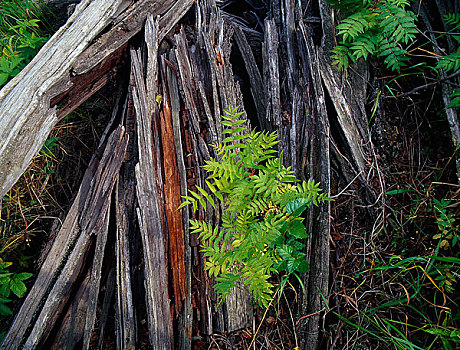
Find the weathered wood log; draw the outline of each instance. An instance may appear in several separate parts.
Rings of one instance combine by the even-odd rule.
[[[187,293],[186,289],[185,274],[185,240],[182,219],[182,212],[177,210],[182,201],[181,196],[181,182],[176,153],[176,138],[173,128],[171,98],[168,84],[165,58],[162,57],[161,65],[163,88],[162,108],[160,114],[161,137],[163,160],[162,164],[164,180],[164,200],[165,212],[167,223],[169,243],[169,265],[174,293],[174,304],[177,315],[182,307],[182,302]],[[175,112],[178,113],[177,106]],[[182,155],[182,148],[180,152]]]
[[[59,316],[83,265],[85,254],[93,237],[104,227],[111,191],[116,179],[126,148],[127,138],[122,128],[118,128],[109,138],[103,154],[100,160],[95,156],[92,160],[86,173],[78,194],[60,230],[35,282],[1,345],[1,349],[35,348],[46,336]],[[30,335],[26,333],[31,331]]]
[[[191,340],[193,316],[191,301],[191,280],[192,276],[191,269],[192,261],[188,223],[189,223],[189,216],[187,210],[182,210],[183,218],[183,232],[179,232],[182,236],[184,244],[184,279],[186,288],[185,293],[186,293],[181,312],[179,313],[178,328],[178,336],[179,340],[178,348],[181,350],[187,350],[191,349]],[[180,119],[180,99],[177,78],[171,67],[168,65],[162,69],[167,69],[167,79],[162,83],[167,84],[169,95],[175,150],[177,158],[177,166],[180,179],[180,195],[183,196],[187,194],[187,177],[184,156],[184,146],[182,141]],[[176,63],[175,55],[171,52],[168,61]],[[162,61],[165,62],[165,57]]]
[[[311,39],[314,34],[313,30],[303,22],[304,16],[308,9],[304,3],[293,1],[272,1],[272,13],[265,21],[265,39],[263,45],[263,66],[265,86],[265,99],[267,107],[267,120],[280,136],[279,149],[284,151],[284,162],[292,167],[298,177],[304,179],[313,179],[319,182],[326,193],[329,193],[330,181],[330,165],[329,152],[330,136],[328,114],[319,57],[318,49]],[[325,307],[320,295],[328,295],[330,216],[330,206],[326,202],[318,208],[311,208],[307,215],[307,230],[310,236],[306,243],[306,253],[310,271],[302,277],[307,291],[302,297],[299,309],[300,314],[313,314],[301,323],[299,328],[300,338],[300,346],[305,349],[315,349],[318,344],[319,323],[321,316],[319,311]],[[331,31],[322,35],[332,35]]]
[[[122,169],[116,188],[116,244],[116,284],[117,288],[116,301],[116,325],[117,347],[121,349],[135,348],[136,330],[134,316],[134,309],[132,293],[130,254],[130,247],[129,240],[133,233],[134,206],[135,196],[135,188],[134,169],[131,164],[134,160],[130,160]]]
[[[0,136],[3,141],[0,151],[0,155],[2,166],[0,170],[0,198],[4,195],[15,182],[26,168],[34,155],[38,152],[52,128],[57,121],[56,112],[49,109],[50,89],[58,83],[68,72],[78,56],[96,35],[104,28],[115,13],[124,7],[121,0],[103,0],[91,1],[87,0],[82,2],[69,20],[45,45],[29,65],[25,68],[0,91]],[[53,91],[56,95],[62,91]]]
[[[184,14],[193,3],[187,0],[159,2],[146,0],[138,1],[130,6],[129,2],[121,0],[84,0],[77,7],[75,11],[63,27],[48,41],[29,65],[0,91],[0,136],[3,141],[0,151],[0,199],[7,192],[25,170],[33,157],[41,148],[53,126],[63,117],[104,85],[108,81],[107,74],[120,60],[122,50],[127,41],[140,30],[148,12],[162,16],[163,25],[161,35],[165,35]],[[103,34],[96,42],[92,43],[99,33],[110,24],[114,26],[109,36]],[[59,102],[63,112],[59,113],[55,107]]]

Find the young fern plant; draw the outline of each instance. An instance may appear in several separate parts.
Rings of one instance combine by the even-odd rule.
[[[327,0],[333,8],[339,10],[345,17],[337,27],[341,39],[336,47],[332,49],[333,64],[338,65],[339,69],[347,69],[351,61],[355,62],[361,58],[365,59],[369,56],[381,56],[388,68],[397,71],[404,67],[408,59],[407,52],[403,47],[415,38],[417,31],[415,23],[416,16],[413,12],[405,9],[409,4],[409,0]]]
[[[296,179],[292,170],[282,164],[282,155],[277,158],[277,151],[272,148],[278,143],[276,133],[250,131],[245,128],[246,120],[240,119],[242,113],[230,106],[222,117],[222,124],[226,127],[223,133],[226,137],[221,143],[213,145],[220,159],[210,159],[203,167],[208,173],[206,189],[197,186],[197,191],[191,191],[179,208],[190,205],[197,211],[199,203],[205,211],[209,205],[215,208],[221,204],[223,209],[222,222],[215,226],[200,220],[190,220],[191,232],[199,234],[205,259],[205,270],[216,279],[215,289],[219,296],[220,302],[224,300],[231,289],[241,282],[248,286],[258,304],[267,307],[273,297],[274,285],[269,280],[273,273],[283,273],[287,276],[297,272],[306,272],[308,268],[302,242],[308,236],[301,215],[312,203],[316,205],[329,199],[314,181],[301,182]]]

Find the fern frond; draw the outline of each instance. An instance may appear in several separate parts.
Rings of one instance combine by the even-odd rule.
[[[369,28],[370,16],[370,12],[366,10],[363,10],[347,17],[337,26],[338,31],[339,29],[338,35],[342,35],[343,42],[352,41],[357,37],[365,32],[365,30]]]
[[[444,15],[444,19],[448,25],[452,25],[455,26],[460,25],[460,13],[451,13]]]
[[[352,52],[352,56],[355,61],[362,57],[367,60],[368,54],[372,55],[375,53],[376,49],[377,42],[375,36],[369,33],[364,33],[356,38],[352,44],[350,48]]]
[[[403,9],[407,6],[409,6],[409,1],[407,0],[387,0],[386,2],[401,8]]]
[[[223,131],[227,136],[222,143],[213,145],[215,151],[220,160],[210,158],[203,167],[208,174],[205,188],[196,185],[196,191],[190,190],[179,208],[190,204],[196,212],[199,203],[205,211],[208,205],[217,208],[216,197],[223,206],[222,225],[213,226],[209,223],[197,220],[190,220],[190,228],[201,240],[201,251],[206,260],[204,268],[210,276],[215,276],[217,281],[215,288],[222,301],[238,281],[244,282],[249,288],[257,302],[262,305],[268,305],[273,296],[272,285],[267,281],[272,272],[281,272],[280,268],[288,273],[305,271],[305,263],[301,250],[304,246],[295,240],[307,238],[306,230],[298,213],[287,210],[288,204],[296,199],[308,197],[308,202],[316,204],[326,197],[321,194],[318,185],[312,181],[305,183],[298,183],[291,168],[282,165],[282,153],[277,157],[277,151],[272,149],[278,142],[277,133],[247,131],[243,126],[247,121],[238,119],[241,115],[236,108],[230,107],[224,113],[222,124],[229,127]],[[279,255],[276,251],[277,245],[288,245],[292,251],[290,260],[284,265],[279,264]]]
[[[450,100],[451,98],[450,104],[446,107],[451,108],[460,108],[460,88],[456,88],[458,89],[454,89],[453,93],[450,96]]]
[[[460,47],[457,51],[453,53],[440,58],[436,66],[437,69],[442,69],[446,71],[447,72],[453,70],[453,71],[457,71],[460,67]]]
[[[331,49],[332,53],[331,57],[333,60],[332,64],[337,65],[339,70],[347,70],[349,66],[349,62],[348,57],[349,57],[350,49],[348,46],[342,45],[338,45]]]
[[[415,38],[415,36],[418,32],[415,23],[415,14],[411,11],[407,11],[402,8],[395,5],[390,2],[385,2],[380,8],[376,9],[378,14],[376,18],[379,22],[379,27],[381,28],[383,35],[390,38],[394,41],[407,43]]]
[[[402,67],[404,67],[409,59],[406,55],[407,51],[401,48],[397,42],[386,37],[384,37],[379,43],[379,51],[380,49],[379,56],[381,57],[385,57],[384,62],[387,66],[387,67],[391,69],[399,72]]]

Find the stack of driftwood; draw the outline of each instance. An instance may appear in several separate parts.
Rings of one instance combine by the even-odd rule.
[[[330,154],[334,156],[348,181],[371,178],[376,165],[367,127],[365,107],[367,68],[363,65],[345,79],[331,66],[328,51],[332,47],[334,29],[330,8],[322,1],[273,0],[260,2],[269,10],[255,30],[245,22],[220,10],[214,0],[136,0],[83,0],[66,23],[50,40],[31,63],[0,92],[0,198],[11,188],[40,149],[55,124],[105,85],[116,83],[119,92],[112,115],[67,216],[55,234],[35,282],[1,345],[1,349],[66,348],[104,346],[104,340],[116,334],[116,347],[120,349],[144,348],[148,344],[155,349],[190,349],[192,335],[237,330],[253,324],[253,307],[246,288],[236,288],[223,305],[218,307],[210,279],[203,271],[203,261],[196,238],[188,232],[189,210],[176,211],[188,189],[204,184],[205,173],[199,166],[215,154],[211,144],[222,140],[221,113],[229,104],[252,110],[250,118],[255,127],[279,131],[285,164],[291,165],[299,178],[318,180],[327,193],[330,188]],[[296,330],[305,349],[316,349],[324,301],[321,296],[328,296],[330,208],[326,205],[310,210],[308,220],[309,239],[306,249],[311,270],[303,276],[307,292],[299,303],[299,315],[312,315],[303,319]],[[220,211],[192,214],[211,222],[219,222]],[[339,143],[331,139],[329,126],[331,118],[340,134]],[[115,329],[106,330],[108,317],[115,307]],[[370,203],[377,199],[374,191],[369,186],[365,196]],[[233,69],[246,72],[244,78],[236,78]],[[235,53],[240,57],[239,66],[232,66]]]

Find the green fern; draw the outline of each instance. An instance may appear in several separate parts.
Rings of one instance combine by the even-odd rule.
[[[298,272],[305,272],[308,267],[303,251],[304,245],[299,241],[308,237],[300,215],[312,204],[316,205],[329,199],[314,181],[300,182],[296,179],[292,170],[283,166],[282,157],[276,157],[277,151],[272,148],[278,143],[276,133],[248,131],[244,126],[248,121],[239,118],[243,114],[230,106],[222,117],[222,123],[226,128],[222,133],[227,136],[222,143],[213,146],[220,159],[211,159],[202,167],[209,173],[206,180],[207,190],[197,186],[197,191],[190,191],[179,208],[189,205],[196,211],[200,204],[205,211],[208,204],[215,208],[218,200],[223,206],[222,221],[219,226],[213,226],[203,221],[190,220],[190,231],[198,235],[202,243],[202,251],[206,259],[205,270],[216,279],[215,289],[222,302],[233,287],[242,281],[248,287],[256,301],[263,306],[267,306],[272,299],[274,287],[269,280],[273,273],[283,272],[287,275]]]
[[[404,8],[410,3],[406,0],[384,0],[376,1],[349,0],[345,1],[335,0],[326,0],[334,7],[347,15],[337,27],[338,33],[341,37],[340,43],[332,51],[333,64],[337,64],[339,69],[347,69],[350,62],[355,62],[361,58],[366,59],[370,56],[381,56],[388,68],[398,71],[407,64],[407,52],[402,46],[414,40],[417,30],[415,23],[415,13]]]
[[[446,72],[451,71],[457,71],[460,67],[460,47],[456,52],[452,53],[452,54],[441,57],[436,66],[437,69],[442,69],[446,71]]]
[[[460,13],[452,13],[444,15],[444,18],[447,24],[455,26],[460,25]]]

